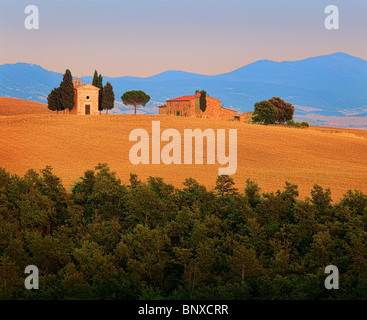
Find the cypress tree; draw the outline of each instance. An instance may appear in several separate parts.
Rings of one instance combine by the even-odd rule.
[[[98,79],[97,86],[100,90],[99,91],[99,108],[98,108],[100,112],[100,114],[103,109],[102,104],[103,85],[103,78],[100,73]]]
[[[200,91],[201,96],[200,97],[200,108],[202,112],[205,112],[206,110],[207,104],[206,97],[207,95],[205,90],[201,90],[203,91]]]
[[[66,108],[63,103],[62,100],[62,98],[61,87],[57,87],[59,88],[56,88],[56,95],[55,93],[56,97],[57,107],[57,111],[64,111]]]
[[[108,114],[108,110],[111,110],[114,106],[114,102],[115,98],[112,85],[108,82],[107,82],[103,90],[102,97],[102,103],[103,109],[106,109],[106,114]]]
[[[58,114],[58,103],[57,92],[57,88],[54,88],[48,96],[47,100],[48,102],[48,109],[52,111],[57,111]]]
[[[69,69],[67,69],[63,77],[63,80],[60,85],[61,93],[61,103],[63,107],[63,110],[67,109],[71,110],[74,106],[75,103],[74,98],[74,88],[72,79],[72,75]]]
[[[98,74],[97,70],[95,70],[93,78],[92,85],[97,87],[98,85]]]

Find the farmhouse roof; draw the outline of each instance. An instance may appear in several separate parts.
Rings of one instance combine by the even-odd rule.
[[[235,113],[238,111],[235,111],[235,110],[223,107],[220,108],[225,109],[233,112]]]
[[[197,99],[200,96],[198,95],[189,95],[187,96],[183,96],[176,98],[168,100],[167,101],[167,102],[174,101],[189,101]]]

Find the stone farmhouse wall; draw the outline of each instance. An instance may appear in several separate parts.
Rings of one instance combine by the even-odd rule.
[[[217,98],[209,97],[207,95],[207,107],[205,112],[200,111],[200,94],[196,94],[195,96],[185,96],[169,100],[167,100],[165,105],[159,107],[159,115],[166,115],[185,116],[189,117],[192,116],[205,118],[210,119],[222,119],[224,120],[233,119],[237,112],[226,108],[221,107],[221,102]]]

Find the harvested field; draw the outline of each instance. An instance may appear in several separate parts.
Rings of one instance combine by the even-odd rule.
[[[130,173],[136,173],[142,181],[151,176],[163,177],[166,182],[181,188],[185,178],[192,177],[209,188],[213,188],[218,172],[219,165],[131,165],[129,158],[129,150],[137,142],[129,142],[129,134],[133,129],[144,128],[150,134],[152,121],[161,121],[161,131],[170,128],[178,129],[183,134],[184,129],[206,128],[219,129],[238,129],[238,163],[237,172],[233,177],[239,190],[243,190],[247,178],[255,180],[265,193],[282,189],[286,180],[298,185],[301,197],[309,196],[309,192],[315,183],[331,189],[334,201],[338,199],[349,189],[358,189],[367,194],[367,131],[350,129],[312,127],[305,129],[271,126],[253,125],[229,121],[189,118],[169,116],[122,115],[79,116],[50,113],[44,105],[16,99],[0,98],[0,165],[12,173],[22,175],[30,168],[38,170],[50,164],[54,169],[55,174],[62,178],[64,184],[68,189],[88,169],[92,169],[100,162],[108,163],[123,182],[128,182]],[[14,113],[8,106],[14,104]],[[32,114],[28,114],[30,109],[35,110]],[[167,143],[162,141],[161,148]],[[4,110],[5,103],[9,104]]]
[[[13,98],[0,97],[0,116],[12,116],[16,115],[39,114],[53,114],[53,112],[48,109],[46,105],[41,103]]]

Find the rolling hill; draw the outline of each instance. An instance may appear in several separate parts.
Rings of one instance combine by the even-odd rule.
[[[0,97],[0,115],[5,116],[23,115],[42,114],[52,114],[53,112],[48,109],[46,104],[36,102],[13,98],[8,98]]]
[[[257,182],[264,192],[271,192],[282,188],[286,181],[297,184],[302,198],[310,195],[310,191],[315,183],[331,189],[334,200],[338,199],[349,189],[358,189],[367,194],[367,130],[362,130],[313,127],[306,129],[299,129],[286,127],[254,125],[229,121],[165,116],[117,115],[85,116],[76,116],[64,114],[39,114],[39,110],[34,110],[33,114],[28,114],[32,102],[16,100],[12,100],[18,107],[8,109],[14,111],[13,116],[0,116],[0,166],[13,173],[22,175],[29,169],[39,170],[50,164],[54,169],[55,174],[62,178],[64,184],[68,189],[88,169],[92,169],[100,162],[109,164],[123,182],[128,183],[130,173],[136,173],[142,181],[151,176],[163,177],[166,181],[182,188],[182,182],[188,177],[192,177],[210,189],[214,187],[219,165],[132,165],[129,159],[129,150],[136,142],[129,142],[129,134],[133,129],[144,128],[150,133],[153,120],[160,120],[162,129],[174,128],[183,133],[184,128],[217,129],[238,129],[238,161],[237,172],[233,176],[237,187],[243,190],[247,177]],[[0,98],[0,105],[3,105],[5,98]],[[167,143],[162,143],[161,148]]]
[[[178,71],[167,71],[160,74],[145,78],[131,77],[120,77],[112,78],[104,76],[104,83],[111,82],[114,88],[116,100],[114,113],[131,113],[132,109],[123,106],[119,98],[127,90],[139,89],[148,92],[152,98],[151,102],[145,108],[141,108],[138,112],[148,114],[158,114],[158,105],[164,103],[166,99],[188,94],[193,92],[197,89],[205,89],[211,95],[220,99],[225,107],[232,108],[239,112],[251,111],[255,102],[275,96],[279,96],[296,106],[295,119],[300,120],[308,120],[311,124],[324,125],[337,125],[347,127],[367,127],[367,61],[342,53],[337,53],[329,55],[316,57],[298,61],[275,62],[268,60],[263,60],[250,64],[228,73],[214,76],[208,76]],[[23,63],[0,65],[0,96],[20,98],[45,103],[48,94],[54,87],[58,86],[62,78],[62,74],[48,71],[39,66]],[[92,76],[82,78],[84,83],[91,82]]]

